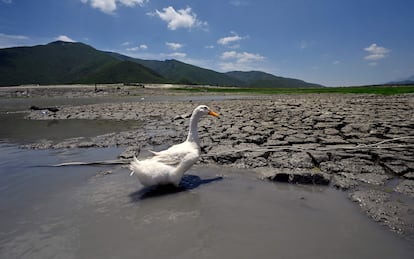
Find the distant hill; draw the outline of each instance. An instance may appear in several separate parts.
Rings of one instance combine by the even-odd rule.
[[[308,83],[304,81],[296,79],[280,77],[268,73],[257,71],[243,72],[237,71],[225,73],[230,76],[237,79],[242,82],[244,82],[244,86],[249,87],[263,87],[270,88],[268,87],[291,88],[314,87],[321,87],[321,85],[314,84]]]
[[[169,60],[161,61],[136,59],[116,53],[108,53],[112,56],[122,60],[127,60],[139,63],[155,71],[164,77],[176,83],[206,85],[228,86],[251,87],[263,87],[296,88],[321,87],[321,85],[313,84],[301,80],[274,76],[271,74],[258,71],[243,72],[239,71],[235,71],[224,73],[217,72],[212,70],[202,68],[188,64],[175,60]]]
[[[188,64],[175,60],[167,60],[163,61],[151,60],[147,60],[137,59],[115,53],[108,53],[112,56],[117,58],[121,60],[127,60],[135,62],[147,67],[155,71],[172,82],[180,84],[208,85],[229,86],[240,86],[244,84],[237,79],[229,76],[224,73],[222,73]]]
[[[301,80],[279,77],[259,71],[243,72],[238,71],[223,73],[174,60],[168,60],[162,61],[137,59],[116,53],[100,51],[82,43],[75,43],[56,41],[48,44],[29,47],[20,47],[0,49],[0,86],[28,84],[61,84],[84,83],[90,84],[97,83],[170,83],[204,85],[253,87],[316,87],[321,85],[310,84]]]
[[[386,84],[390,84],[405,85],[413,85],[414,83],[414,75],[409,77],[408,78],[396,81],[389,82]]]

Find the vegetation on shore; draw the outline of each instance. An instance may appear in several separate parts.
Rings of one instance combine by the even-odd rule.
[[[402,85],[398,86],[388,85],[375,85],[373,86],[366,86],[344,87],[337,87],[303,88],[245,88],[227,87],[223,88],[199,87],[191,87],[181,88],[183,87],[173,88],[177,91],[198,92],[223,93],[227,93],[254,94],[321,94],[325,93],[360,94],[371,94],[390,95],[410,93],[414,93],[414,85]]]

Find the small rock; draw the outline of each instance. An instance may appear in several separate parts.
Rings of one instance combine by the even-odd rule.
[[[255,143],[255,144],[259,145],[263,144],[266,140],[266,138],[264,136],[260,135],[249,135],[251,136],[247,136],[246,139],[245,139],[247,143]]]
[[[403,180],[402,182],[398,184],[395,188],[395,191],[408,195],[412,197],[414,197],[414,180]]]
[[[328,128],[324,130],[324,133],[327,135],[338,135],[339,133],[340,132],[336,129],[332,128]]]
[[[409,170],[410,169],[406,166],[402,164],[397,164],[385,163],[384,166],[389,170],[395,174],[401,176],[408,172]]]
[[[324,162],[329,160],[329,157],[327,152],[317,151],[311,151],[307,153],[315,163],[319,166],[320,163]]]
[[[334,175],[332,179],[333,185],[335,187],[344,190],[348,190],[358,186],[358,182],[354,180],[338,175]]]
[[[140,149],[139,147],[131,146],[127,148],[118,156],[118,157],[122,159],[131,159],[135,156],[139,156],[138,155],[140,151]]]
[[[404,174],[404,176],[403,177],[407,179],[414,180],[414,172],[412,172]]]
[[[236,162],[238,160],[242,158],[242,154],[240,153],[234,152],[236,153],[231,153],[216,155],[211,156],[212,160],[219,164],[232,164]]]
[[[349,173],[351,174],[345,174],[347,177],[348,178],[362,182],[375,185],[384,185],[386,181],[392,178],[391,176],[383,174],[371,173],[367,173],[355,174]]]

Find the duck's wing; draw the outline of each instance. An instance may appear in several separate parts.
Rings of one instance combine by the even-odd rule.
[[[166,152],[160,152],[156,153],[154,157],[152,159],[164,164],[172,166],[178,166],[191,152],[183,150],[184,151]]]
[[[186,142],[172,146],[169,148],[165,150],[157,152],[152,151],[151,153],[155,156],[150,159],[156,160],[155,161],[163,163],[167,165],[173,166],[177,166],[184,161],[189,159],[189,157],[199,156],[199,151],[197,147],[193,145]]]

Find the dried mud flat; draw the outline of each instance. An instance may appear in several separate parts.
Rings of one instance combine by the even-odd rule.
[[[254,169],[261,178],[291,183],[332,185],[336,188],[348,191],[350,199],[356,202],[373,219],[414,241],[414,94],[390,96],[368,95],[312,94],[314,95],[285,95],[263,96],[204,102],[221,115],[220,119],[205,118],[200,122],[199,127],[203,156],[199,163]],[[90,119],[135,120],[142,126],[136,130],[108,134],[86,139],[82,138],[71,139],[57,143],[44,141],[26,146],[35,149],[90,147],[125,146],[126,150],[119,156],[127,160],[140,150],[162,148],[185,140],[190,113],[199,103],[190,99],[185,101],[140,102],[114,103],[59,107],[59,111],[45,114],[34,110],[28,115],[28,119]]]

